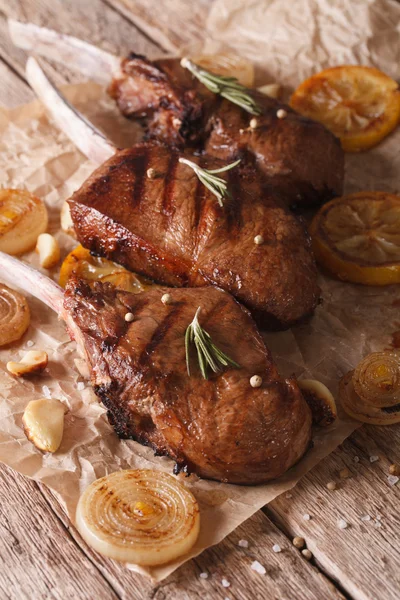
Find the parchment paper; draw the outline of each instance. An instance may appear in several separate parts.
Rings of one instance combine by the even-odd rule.
[[[29,298],[33,321],[22,341],[0,350],[0,460],[22,473],[53,488],[72,521],[80,493],[95,479],[120,468],[154,468],[171,472],[173,463],[167,458],[154,457],[151,450],[133,442],[119,440],[108,423],[104,411],[76,366],[80,366],[74,343],[70,341],[56,315],[33,298]],[[388,2],[336,2],[344,11],[333,10],[330,2],[300,0],[288,3],[222,0],[216,2],[209,18],[208,31],[216,40],[207,42],[207,51],[231,44],[239,52],[257,61],[261,74],[259,83],[277,80],[293,86],[320,67],[344,61],[378,65],[394,76],[400,54],[396,24],[400,15],[400,7]],[[321,277],[323,301],[310,323],[283,333],[266,334],[266,339],[283,374],[322,380],[336,395],[338,380],[368,352],[388,347],[394,330],[398,328],[399,286],[382,289],[360,287]],[[63,202],[88,176],[93,167],[56,128],[47,121],[39,102],[0,113],[0,184],[4,187],[24,187],[43,198],[50,210],[50,231],[56,235],[65,254],[77,243],[59,230],[59,211]],[[295,485],[299,478],[338,446],[358,426],[349,420],[340,419],[331,428],[315,431],[314,446],[298,465],[277,481],[258,487],[244,487],[199,480],[194,476],[182,480],[195,494],[200,504],[202,521],[200,538],[190,554],[165,566],[147,570],[131,564],[127,567],[161,580],[185,561],[218,542],[261,507]],[[347,157],[347,189],[398,189],[400,134],[399,130],[376,149],[364,154]],[[27,401],[44,396],[59,398],[69,407],[62,446],[54,455],[41,453],[26,438],[20,424]],[[122,119],[99,87],[93,84],[65,87],[66,96],[94,122],[112,133],[118,132],[120,145],[132,143],[139,135],[137,126]],[[17,380],[5,371],[6,361],[17,359],[31,348],[47,350],[50,362],[45,374],[29,380]],[[23,258],[38,267],[38,257],[33,253]],[[379,7],[392,11],[381,14]]]

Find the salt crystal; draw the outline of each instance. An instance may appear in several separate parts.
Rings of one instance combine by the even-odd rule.
[[[26,344],[28,348],[29,347],[31,347],[35,344],[34,343],[32,340],[28,340]]]
[[[84,390],[85,389],[85,385],[84,382],[78,382],[77,385],[77,390],[80,391]]]
[[[349,526],[348,525],[347,521],[343,519],[339,519],[337,523],[338,527],[341,529],[345,529]]]
[[[41,387],[43,388],[42,389],[43,393],[46,398],[50,398],[51,397],[51,393],[49,387],[45,385]]]
[[[365,515],[361,517],[361,521],[369,521],[371,520],[371,516],[369,515]]]
[[[275,544],[272,548],[273,552],[277,553],[281,552],[281,547],[277,544]]]
[[[261,564],[259,561],[254,561],[251,565],[251,569],[257,572],[257,573],[261,575],[265,575],[266,574],[266,570]]]
[[[249,544],[250,543],[246,540],[243,539],[239,540],[238,545],[238,546],[244,548],[248,548]]]
[[[287,499],[291,499],[293,497],[291,493],[287,493],[286,496]]]
[[[389,475],[387,479],[388,479],[388,481],[389,485],[393,486],[397,484],[399,482],[400,478],[397,476],[393,475]]]
[[[230,587],[231,584],[230,583],[227,579],[223,578],[221,582],[221,583],[224,588],[226,588]]]
[[[311,515],[307,513],[303,515],[303,519],[308,521],[311,520]]]
[[[381,515],[377,515],[376,518],[376,520],[380,521],[382,518],[382,516]]]
[[[379,521],[375,521],[374,525],[376,528],[380,528],[382,525],[383,524]]]
[[[200,573],[199,577],[203,579],[207,579],[208,577],[208,573],[204,572]]]
[[[379,461],[379,456],[377,455],[373,455],[369,457],[369,459],[371,463],[375,463],[375,462]]]
[[[360,458],[358,456],[354,456],[354,459],[353,459],[355,463],[359,463],[360,462]]]

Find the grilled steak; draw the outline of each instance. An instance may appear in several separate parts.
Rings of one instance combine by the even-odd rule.
[[[157,453],[169,455],[181,466],[203,477],[234,483],[249,484],[261,483],[281,475],[301,458],[310,443],[311,419],[310,411],[295,381],[281,378],[249,313],[228,294],[216,288],[186,289],[154,288],[136,295],[117,290],[109,284],[96,283],[92,289],[87,283],[75,280],[69,283],[65,294],[64,307],[80,336],[91,370],[91,378],[95,391],[107,408],[110,420],[119,435],[151,446]],[[190,378],[186,372],[184,332],[201,306],[200,322],[220,349],[242,366],[211,375],[208,381],[202,378],[193,351]],[[248,380],[256,374],[262,377],[262,387],[252,388]],[[172,303],[164,306],[160,296],[168,291],[172,297]],[[134,322],[127,323],[123,317],[128,312],[134,313]]]
[[[111,259],[158,282],[173,286],[202,286],[212,283],[230,292],[250,309],[259,323],[270,328],[286,327],[312,313],[319,296],[316,271],[308,237],[302,224],[269,192],[262,188],[259,176],[250,165],[239,166],[223,174],[227,179],[231,195],[221,208],[216,198],[199,180],[191,168],[179,162],[180,153],[158,143],[146,142],[118,152],[93,173],[69,201],[74,227],[80,242],[94,253]],[[207,168],[216,168],[222,165],[216,159],[190,156],[189,158]],[[153,179],[146,177],[146,171],[150,166],[159,176]],[[265,242],[258,245],[253,241],[260,234]]]
[[[139,55],[132,54],[122,62],[120,71],[114,78],[108,92],[116,101],[121,111],[128,117],[147,117],[148,136],[179,147],[195,146],[201,150],[205,148],[207,153],[224,159],[240,156],[247,160],[254,161],[267,180],[290,206],[322,203],[342,193],[344,172],[344,156],[339,141],[321,124],[301,116],[289,107],[254,90],[250,91],[262,109],[262,113],[257,119],[258,125],[255,130],[249,128],[250,115],[239,107],[212,93],[185,69],[181,67],[178,59],[163,59],[152,62]],[[288,114],[285,119],[277,119],[277,112],[282,107]]]

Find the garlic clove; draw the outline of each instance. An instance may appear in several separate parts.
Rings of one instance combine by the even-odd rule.
[[[42,233],[44,234],[39,235],[37,241],[36,250],[39,254],[40,264],[43,268],[47,268],[48,269],[54,267],[60,260],[60,249],[58,243],[55,238],[51,235],[47,233]]]
[[[299,387],[302,392],[304,397],[310,408],[312,413],[313,423],[319,426],[324,427],[333,423],[337,416],[337,410],[335,401],[333,395],[323,383],[319,381],[311,379],[298,380]]]
[[[262,86],[258,88],[258,91],[264,94],[265,95],[276,99],[280,97],[281,93],[281,85],[277,83],[270,83],[272,84],[267,84]]]
[[[9,361],[6,366],[8,371],[12,374],[19,377],[35,373],[39,373],[45,369],[48,363],[48,354],[44,351],[28,351],[21,360],[20,362]]]
[[[30,401],[25,410],[22,419],[25,433],[28,439],[40,450],[53,453],[57,451],[61,443],[64,429],[64,417],[66,410],[65,406],[60,400],[42,398],[37,400]]]
[[[63,206],[62,206],[60,215],[61,227],[64,232],[74,237],[76,237],[73,223],[68,202],[64,202]]]

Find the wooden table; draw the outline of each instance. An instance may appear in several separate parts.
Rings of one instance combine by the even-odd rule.
[[[82,540],[51,493],[44,487],[23,477],[4,466],[0,466],[0,598],[17,600],[62,599],[191,599],[200,598],[315,600],[350,598],[361,600],[398,600],[400,596],[400,554],[399,529],[400,487],[390,487],[387,480],[389,464],[400,463],[400,426],[387,428],[363,427],[300,482],[292,494],[283,495],[249,520],[223,542],[185,565],[166,580],[157,585],[94,553]],[[26,54],[12,46],[7,33],[6,18],[11,17],[49,27],[82,38],[120,55],[132,49],[153,56],[177,50],[186,43],[203,35],[203,24],[212,0],[89,0],[0,0],[0,104],[11,107],[35,98],[24,77]],[[80,81],[79,75],[55,65],[52,75],[57,84]],[[303,536],[315,558],[308,563],[292,544],[293,535]],[[250,569],[252,560],[259,560],[268,570],[263,577]],[[346,467],[352,472],[351,479],[339,479],[339,471]],[[341,517],[349,522],[348,529],[339,529],[337,522]],[[338,481],[337,490],[329,491],[325,485],[332,480]],[[240,539],[249,540],[248,550],[237,546]],[[272,551],[273,544],[279,544],[283,551],[277,554]],[[224,578],[230,582],[230,588],[224,588],[220,582]],[[313,516],[308,522],[302,517],[306,512]],[[198,576],[203,572],[210,574],[206,580]],[[371,463],[370,456],[380,456],[378,461]]]

